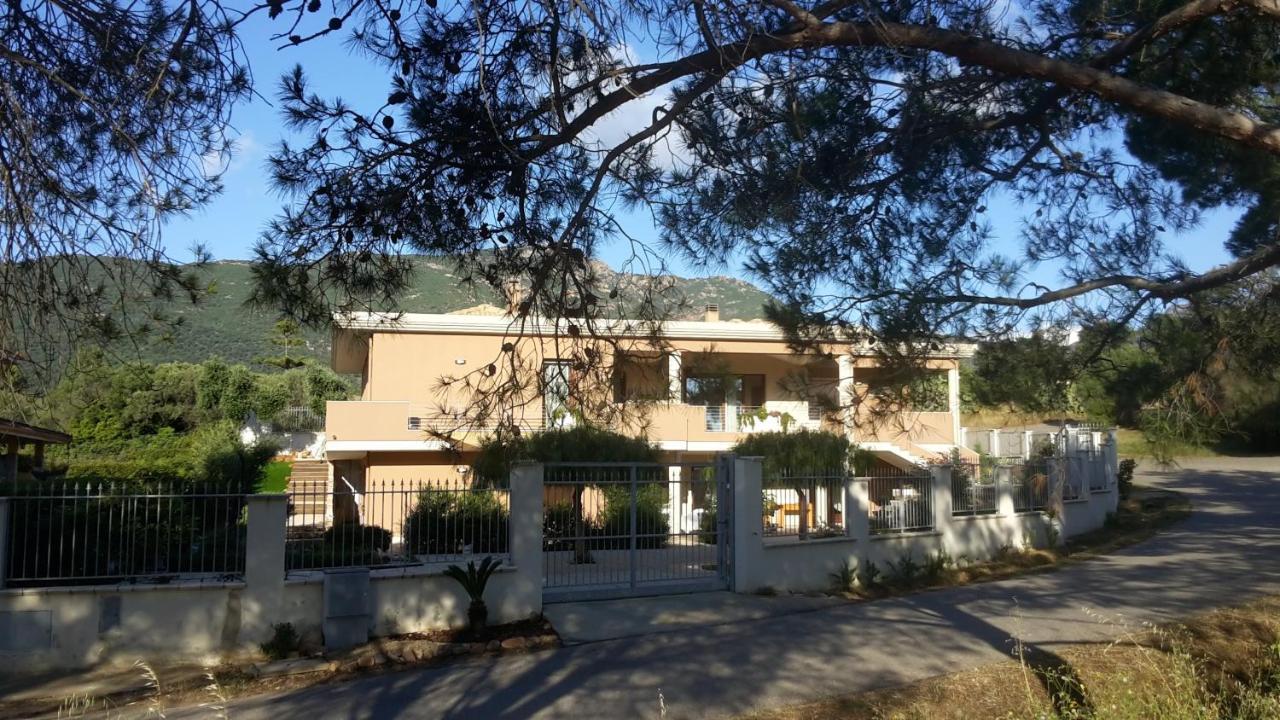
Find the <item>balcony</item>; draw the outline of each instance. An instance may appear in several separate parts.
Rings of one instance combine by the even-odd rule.
[[[725,405],[704,407],[704,428],[707,432],[737,433],[778,432],[786,429],[809,428],[817,429],[820,425],[820,416],[816,418],[811,415],[808,402],[789,402],[758,406]],[[782,405],[787,409],[778,409],[770,405]]]

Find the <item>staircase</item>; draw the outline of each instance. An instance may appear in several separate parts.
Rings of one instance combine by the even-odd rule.
[[[290,501],[290,513],[288,524],[289,528],[298,528],[323,525],[328,514],[331,494],[328,462],[323,460],[294,460],[287,490]]]

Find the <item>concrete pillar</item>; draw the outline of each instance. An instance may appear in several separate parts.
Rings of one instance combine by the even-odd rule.
[[[733,553],[733,592],[752,593],[767,583],[767,579],[758,577],[762,562],[763,547],[762,458],[732,458],[734,464],[732,545]]]
[[[854,365],[854,358],[850,355],[841,355],[837,358],[838,370],[838,398],[841,419],[846,429],[847,436],[851,441],[855,441],[856,410],[854,406],[856,397]]]
[[[933,527],[935,531],[942,532],[947,529],[950,524],[952,516],[953,503],[951,483],[952,469],[950,465],[935,465],[930,467],[931,477],[931,502],[933,510]]]
[[[668,475],[668,493],[670,528],[671,533],[681,533],[686,532],[685,510],[684,495],[682,491],[681,472],[681,466],[671,466],[667,467]]]
[[[1001,457],[1000,450],[1000,434],[998,429],[989,430],[989,446],[988,453],[993,457]]]
[[[1023,446],[1022,459],[1030,459],[1032,450],[1033,438],[1033,433],[1030,431],[1024,431],[1023,436]]]
[[[681,404],[683,397],[683,384],[681,375],[682,359],[681,351],[677,350],[672,350],[667,355],[667,363],[669,394],[669,402],[676,404]]]
[[[824,482],[820,481],[814,485],[812,501],[814,510],[814,522],[815,526],[825,526],[830,524],[830,507],[831,505],[828,488]]]
[[[10,535],[9,527],[10,515],[10,506],[8,497],[0,496],[0,589],[4,588],[7,575],[8,543]]]
[[[33,464],[33,469],[44,470],[45,450],[45,443],[41,441],[35,441]]]
[[[535,611],[540,613],[542,608],[543,570],[544,470],[543,464],[519,464],[512,469],[510,480],[510,510],[509,545],[512,564],[521,580],[521,591],[535,607]]]
[[[1011,475],[1012,469],[1007,466],[997,466],[994,470],[994,478],[996,486],[997,500],[997,513],[1002,516],[1012,516],[1016,514]]]
[[[869,520],[870,506],[868,481],[864,478],[851,478],[846,478],[845,489],[845,511],[844,515],[846,535],[862,543],[868,542],[870,536],[870,524]],[[866,547],[864,543],[858,550],[860,558],[866,558]]]
[[[959,370],[958,366],[947,369],[948,390],[948,405],[952,423],[952,443],[957,444],[961,442],[961,412],[960,393]]]
[[[7,441],[6,454],[4,462],[4,480],[11,484],[16,483],[18,464],[18,456],[20,445],[19,439],[15,437],[9,437]]]
[[[241,642],[251,646],[269,639],[272,624],[279,622],[283,608],[285,569],[285,534],[287,518],[287,496],[283,494],[261,494],[248,496],[245,570],[244,574],[245,588],[242,599]]]

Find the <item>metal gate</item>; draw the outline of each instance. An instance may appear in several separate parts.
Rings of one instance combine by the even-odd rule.
[[[544,600],[549,602],[716,590],[728,588],[731,574],[732,461],[725,455],[708,464],[595,463],[557,463],[544,466],[544,525],[543,556]]]

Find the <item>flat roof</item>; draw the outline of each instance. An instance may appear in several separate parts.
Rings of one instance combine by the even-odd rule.
[[[568,326],[573,321],[522,320],[508,316],[446,314],[354,312],[336,314],[333,319],[336,328],[352,331],[517,336],[521,335],[540,336],[566,335]],[[657,331],[665,338],[683,340],[742,340],[786,343],[787,338],[784,332],[772,323],[764,321],[674,321],[655,322],[623,319],[595,319],[590,321],[595,333],[620,337],[645,338]],[[965,357],[972,354],[972,346],[967,343],[954,343],[932,355]],[[840,343],[839,339],[833,336],[829,342]]]
[[[71,436],[63,432],[51,429],[38,427],[10,419],[0,418],[0,437],[15,437],[23,439],[42,442],[63,444],[71,442]]]

